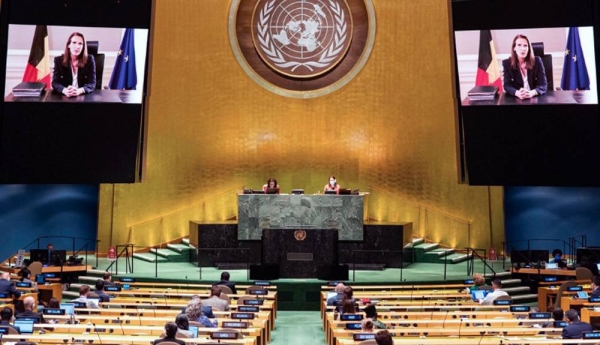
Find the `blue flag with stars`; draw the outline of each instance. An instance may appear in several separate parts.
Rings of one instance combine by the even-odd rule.
[[[137,81],[134,42],[134,29],[126,29],[125,33],[123,37],[113,71],[110,79],[109,86],[110,89],[130,90],[136,90]]]
[[[561,88],[564,90],[590,90],[590,81],[585,62],[583,51],[581,45],[578,28],[576,27],[570,27],[569,30],[565,53],[565,57],[561,82]]]

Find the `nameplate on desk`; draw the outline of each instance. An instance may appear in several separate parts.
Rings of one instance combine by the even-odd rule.
[[[493,303],[493,305],[511,305],[512,303],[512,301],[510,300],[494,300]]]
[[[361,341],[366,340],[375,339],[375,333],[356,333],[358,334],[353,334],[353,340],[356,341]]]
[[[327,285],[328,286],[337,286],[338,284],[342,284],[346,282],[342,281],[329,281]]]
[[[544,281],[547,282],[553,282],[557,281],[557,277],[544,277]]]
[[[259,286],[269,286],[271,285],[270,281],[256,281],[255,280],[254,285]]]
[[[121,282],[135,282],[135,278],[129,277],[120,277],[119,280]]]
[[[589,297],[588,300],[588,302],[593,303],[600,303],[600,297]]]
[[[56,273],[43,273],[43,276],[47,278],[56,278]]]
[[[582,339],[600,339],[600,332],[594,331],[592,332],[582,332]]]
[[[511,306],[510,308],[510,312],[529,312],[531,308],[530,306],[516,305],[518,306]]]
[[[253,306],[258,305],[262,305],[264,304],[264,300],[260,299],[251,299],[249,300],[244,300],[243,303],[245,305],[249,305]]]
[[[236,332],[229,332],[223,331],[220,331],[216,332],[212,332],[211,335],[211,339],[237,339],[238,337],[238,333]]]
[[[359,321],[363,319],[363,315],[361,314],[341,314],[340,316],[340,320],[343,321]]]
[[[107,291],[118,292],[122,290],[123,289],[119,286],[105,286],[105,291]]]
[[[567,287],[567,291],[572,292],[579,291],[583,291],[583,287],[581,286],[569,286],[571,287]]]
[[[0,293],[0,298],[9,298],[9,294],[5,293]]]
[[[255,313],[260,311],[259,307],[255,306],[239,306],[238,309],[239,312],[248,312]]]
[[[87,304],[85,302],[73,301],[74,308],[80,309],[85,308],[87,308]]]
[[[567,321],[554,321],[553,323],[553,327],[556,328],[563,328],[569,325]]]
[[[313,253],[287,253],[287,261],[313,261]]]
[[[46,315],[65,315],[66,312],[65,309],[55,308],[44,308],[43,310],[43,314]]]
[[[361,323],[346,323],[345,325],[345,329],[350,330],[358,330],[362,329],[362,327]]]
[[[253,313],[231,312],[231,318],[234,319],[253,319],[255,318],[255,314]]]
[[[33,287],[31,282],[17,282],[16,285],[16,287],[29,288]]]
[[[239,322],[227,321],[223,321],[221,325],[221,327],[226,328],[234,328],[245,329],[249,327],[249,326],[248,322]]]
[[[0,328],[0,335],[3,334],[8,334],[8,327],[4,327]]]
[[[268,293],[269,293],[267,289],[250,289],[248,292],[249,295],[268,295]]]
[[[466,279],[468,280],[464,280],[464,284],[474,284],[474,280],[472,279]]]
[[[529,313],[529,319],[548,319],[551,317],[551,313],[547,312],[531,312],[533,313]]]

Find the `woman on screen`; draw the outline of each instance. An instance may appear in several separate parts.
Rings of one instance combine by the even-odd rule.
[[[330,176],[329,181],[329,183],[324,186],[324,192],[331,191],[335,191],[337,195],[340,191],[340,186],[341,185],[337,184],[335,176]]]
[[[510,58],[503,60],[503,74],[504,88],[507,93],[521,99],[525,99],[543,95],[547,90],[547,81],[543,64],[540,57],[535,57],[529,40],[525,35],[517,34],[513,40]]]
[[[83,34],[74,31],[69,37],[62,55],[54,58],[54,69],[52,81],[52,86],[55,91],[63,94],[68,97],[78,96],[92,92],[96,86],[96,68],[94,58],[87,53],[87,45]]]
[[[263,190],[266,194],[269,188],[270,189],[275,189],[277,190],[277,194],[279,194],[279,190],[280,188],[278,184],[276,179],[270,177],[265,185],[263,185]]]

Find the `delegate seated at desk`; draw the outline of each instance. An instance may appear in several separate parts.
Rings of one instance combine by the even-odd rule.
[[[277,190],[277,194],[279,194],[280,190],[280,188],[278,184],[276,179],[273,178],[269,178],[267,182],[262,188],[264,193],[267,193],[269,189],[275,189]]]
[[[87,53],[87,45],[83,34],[74,31],[69,37],[66,43],[64,53],[54,59],[54,70],[52,80],[52,86],[54,90],[68,97],[73,97],[92,92],[96,86],[96,68],[94,58]]]
[[[330,176],[329,183],[324,186],[324,192],[329,191],[336,191],[336,195],[340,193],[340,188],[341,188],[339,184],[337,184],[335,176]]]
[[[541,58],[534,56],[529,39],[526,36],[518,34],[513,40],[510,58],[502,61],[503,67],[503,85],[506,93],[521,99],[525,99],[543,95],[547,92],[547,81],[543,64]]]
[[[15,285],[13,283],[10,279],[10,274],[7,272],[3,272],[0,276],[0,293],[5,294],[9,296],[13,295],[16,297],[20,297],[22,293],[16,289]]]

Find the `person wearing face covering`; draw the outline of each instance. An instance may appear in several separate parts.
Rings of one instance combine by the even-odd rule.
[[[329,181],[329,183],[324,186],[324,191],[336,191],[336,195],[340,193],[340,186],[341,185],[337,184],[335,176],[330,176]]]

